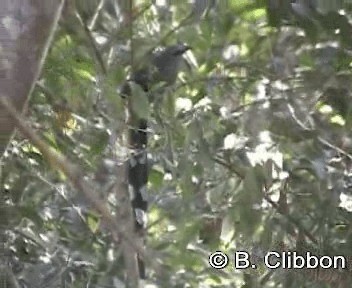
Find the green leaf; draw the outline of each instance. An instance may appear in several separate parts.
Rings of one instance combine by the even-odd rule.
[[[100,222],[100,218],[95,214],[91,213],[89,213],[87,217],[87,223],[90,230],[94,233],[98,230]]]
[[[148,98],[146,94],[140,86],[136,84],[131,82],[130,84],[131,90],[131,99],[133,112],[140,118],[144,119],[148,119],[149,117],[149,103]]]

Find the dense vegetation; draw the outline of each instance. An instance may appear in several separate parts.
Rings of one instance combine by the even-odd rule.
[[[151,200],[146,248],[151,258],[147,265],[148,284],[154,287],[332,287],[348,287],[352,273],[347,270],[268,270],[260,260],[267,251],[309,251],[317,255],[343,255],[350,258],[352,247],[351,227],[352,215],[351,174],[352,154],[351,115],[352,5],[347,1],[238,1],[140,1],[86,0],[76,0],[66,7],[52,43],[41,74],[30,99],[27,122],[52,149],[63,154],[80,168],[86,180],[95,185],[97,195],[115,216],[121,207],[111,188],[122,176],[115,169],[116,158],[126,152],[124,103],[119,90],[132,70],[143,67],[150,52],[159,47],[184,42],[193,48],[187,52],[177,82],[170,88],[157,90],[150,108],[141,89],[134,91],[138,100],[133,109],[150,119],[148,152],[153,156],[148,188]],[[100,215],[60,170],[56,169],[28,139],[18,134],[12,141],[2,160],[0,188],[4,199],[2,228],[6,230],[5,249],[15,276],[22,287],[124,287],[126,267],[120,242],[116,241]],[[235,270],[231,256],[229,265],[223,270],[212,269],[208,262],[209,254],[218,250],[230,256],[241,249],[247,251],[258,265],[257,269]]]

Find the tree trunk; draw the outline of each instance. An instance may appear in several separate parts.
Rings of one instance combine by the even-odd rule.
[[[64,0],[12,0],[10,1],[0,1],[0,96],[5,97],[10,100],[20,112],[25,110],[29,98],[39,74],[50,43],[64,4]],[[14,124],[10,117],[7,116],[3,108],[0,106],[0,157],[2,156],[14,131]]]

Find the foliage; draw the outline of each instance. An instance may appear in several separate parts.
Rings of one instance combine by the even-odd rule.
[[[132,70],[145,65],[147,56],[156,47],[168,45],[181,41],[191,46],[175,87],[160,90],[156,86],[152,107],[148,112],[150,124],[149,149],[153,159],[148,188],[151,199],[147,246],[156,262],[160,263],[163,274],[148,267],[149,287],[327,287],[349,283],[350,273],[346,271],[328,274],[299,270],[269,270],[259,263],[257,269],[235,270],[232,262],[223,270],[212,269],[207,262],[209,254],[219,249],[232,256],[237,250],[247,250],[255,260],[272,250],[310,251],[315,254],[351,256],[352,240],[349,219],[351,215],[350,170],[352,155],[351,118],[351,4],[347,1],[340,5],[339,1],[199,1],[154,1],[134,1],[133,19],[125,20],[128,7],[118,6],[116,1],[81,0],[65,15],[52,46],[40,79],[32,96],[29,117],[31,124],[53,149],[60,151],[81,167],[86,177],[100,185],[99,196],[114,209],[118,206],[109,195],[110,181],[116,181],[116,176],[104,166],[112,150],[124,148],[120,138],[125,128],[124,105],[118,91]],[[63,175],[52,170],[39,151],[26,140],[17,135],[7,152],[0,184],[6,201],[2,211],[8,233],[6,242],[17,277],[29,287],[120,287],[124,281],[124,267],[121,250],[83,197],[69,185]],[[137,102],[138,110],[142,110],[146,103]],[[138,99],[145,96],[138,90]]]

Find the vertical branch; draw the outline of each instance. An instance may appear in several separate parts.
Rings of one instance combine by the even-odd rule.
[[[122,228],[126,233],[130,235],[134,235],[134,217],[129,194],[128,187],[128,166],[126,161],[119,161],[117,172],[117,178],[118,180],[115,186],[115,190],[116,196],[118,203],[118,208],[116,212],[116,216],[123,224]],[[124,261],[126,270],[126,286],[134,288],[139,286],[139,274],[137,258],[137,253],[135,249],[129,244],[127,239],[122,239],[121,243]],[[124,154],[123,158],[127,158],[129,156]]]
[[[130,168],[130,160],[129,149],[125,149],[126,152],[123,156],[117,171],[117,178],[119,183],[117,183],[116,196],[119,204],[117,213],[117,217],[124,220],[124,227],[129,235],[135,235],[134,239],[138,239],[135,227],[135,217],[132,205],[131,204],[131,199],[129,190]],[[128,287],[140,287],[140,271],[139,267],[138,254],[135,249],[131,248],[129,244],[126,241],[122,241],[122,248],[124,261],[126,269],[126,283]],[[123,147],[133,147],[133,143],[131,141],[129,130],[133,123],[132,112],[131,97],[127,97],[125,104],[125,113],[126,111],[125,121],[126,125],[122,137]],[[131,49],[130,60],[133,72],[134,67],[133,50],[133,0],[128,0],[128,8],[124,16],[125,21],[129,28]],[[115,155],[118,156],[122,155]]]
[[[4,271],[7,266],[7,256],[5,253],[5,249],[6,233],[5,235],[6,227],[6,221],[4,216],[5,206],[4,192],[2,186],[3,188],[3,176],[2,172],[3,168],[3,164],[0,157],[0,209],[2,216],[1,218],[0,216],[0,287],[6,287],[6,274]]]
[[[134,216],[134,231],[139,247],[144,247],[145,242],[146,214],[147,207],[146,190],[148,179],[147,154],[147,119],[142,119],[134,109],[133,101],[138,101],[141,99],[134,99],[135,96],[133,92],[136,90],[129,88],[129,97],[127,97],[126,115],[126,120],[128,128],[128,146],[131,152],[128,163],[127,162],[129,194],[131,195],[131,204]],[[128,14],[126,20],[129,26],[130,48],[131,79],[137,84],[146,92],[150,83],[148,83],[149,77],[147,72],[143,70],[136,71],[136,64],[134,60],[134,31],[133,23],[135,18],[134,15],[135,8],[132,0],[129,3]],[[144,259],[140,253],[136,254],[138,265],[139,276],[142,280],[146,278]],[[145,78],[145,83],[138,78],[140,77]],[[149,107],[145,107],[145,109],[149,109]]]

